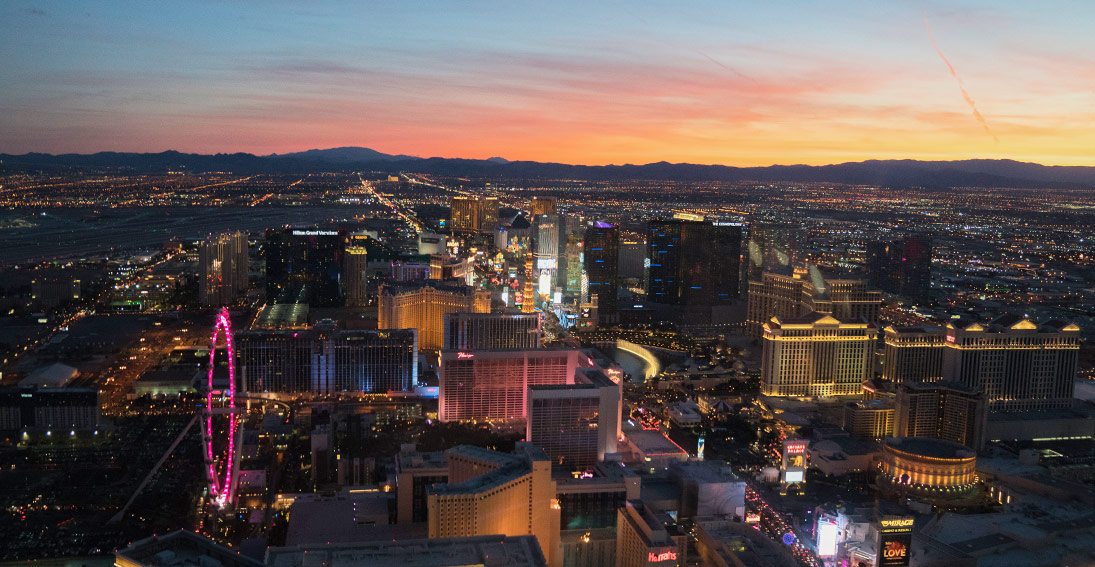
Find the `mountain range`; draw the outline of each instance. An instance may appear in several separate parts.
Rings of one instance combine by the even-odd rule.
[[[271,173],[300,173],[346,171],[411,172],[451,176],[523,179],[579,179],[595,181],[634,179],[691,181],[820,182],[873,185],[888,187],[932,187],[1095,188],[1095,167],[1073,166],[1048,166],[1011,160],[978,159],[955,161],[873,160],[819,166],[797,165],[775,165],[763,167],[740,167],[660,162],[641,165],[615,165],[591,166],[529,161],[511,161],[498,157],[482,160],[392,155],[361,147],[342,147],[262,156],[245,153],[221,154],[188,154],[172,151],[157,153],[137,153],[53,154],[33,153],[18,155],[0,154],[0,173],[61,173],[77,171],[110,171],[140,173],[160,173],[171,171],[202,173],[216,171],[244,174]]]

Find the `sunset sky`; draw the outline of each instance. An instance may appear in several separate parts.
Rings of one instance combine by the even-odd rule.
[[[736,165],[821,164],[877,158],[951,159],[1006,158],[1050,164],[1095,165],[1095,2],[699,2],[552,2],[396,1],[317,3],[297,1],[139,2],[5,2],[0,3],[0,152],[162,151],[279,153],[340,146],[366,146],[386,153],[597,164],[666,161]]]

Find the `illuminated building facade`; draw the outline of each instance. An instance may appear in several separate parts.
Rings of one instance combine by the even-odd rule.
[[[741,226],[737,224],[675,219],[649,222],[647,236],[649,259],[649,300],[653,302],[687,306],[705,306],[728,303],[738,296],[740,287],[739,279],[741,247]]]
[[[957,383],[941,381],[928,383],[907,382],[897,385],[894,437],[927,437],[947,440],[959,443],[978,451],[983,446],[988,407],[984,391]]]
[[[418,452],[413,444],[407,444],[402,446],[394,461],[396,484],[397,523],[404,524],[426,522],[428,518],[428,490],[431,485],[448,482],[448,467],[443,452]]]
[[[430,486],[428,493],[428,533],[430,538],[443,538],[494,535],[516,536],[535,535],[551,566],[559,567],[555,560],[560,529],[560,509],[555,497],[556,485],[551,476],[551,463],[543,452],[521,442],[513,455],[473,446],[459,446],[445,452],[448,469],[448,483]]]
[[[591,467],[604,458],[605,453],[616,453],[620,431],[622,404],[621,385],[614,382],[597,370],[588,370],[577,374],[573,384],[541,385],[529,385],[527,397],[528,411],[526,430],[526,440],[544,450],[554,464],[575,467]]]
[[[1026,318],[1010,314],[999,317],[988,324],[960,322],[948,323],[944,358],[944,378],[974,388],[983,389],[988,400],[990,412],[1014,412],[1058,409],[1071,407],[1078,362],[1080,330],[1076,324],[1060,321],[1050,321],[1039,325]]]
[[[615,323],[618,319],[618,275],[619,229],[616,225],[601,221],[595,221],[588,224],[585,234],[583,251],[585,272],[588,278],[588,294],[597,296],[599,323]]]
[[[925,326],[890,326],[884,328],[884,351],[882,377],[893,383],[914,382],[931,382],[941,380],[943,376],[944,347],[946,343],[946,331],[943,327]]]
[[[498,199],[494,197],[476,197],[456,196],[451,199],[451,229],[454,234],[493,234],[498,226]]]
[[[532,198],[531,203],[530,212],[532,217],[535,217],[539,215],[553,215],[557,213],[557,198],[548,196],[537,196]]]
[[[871,285],[887,292],[903,296],[916,301],[925,301],[930,300],[932,244],[931,239],[923,236],[910,236],[900,240],[869,243],[867,249],[867,263],[868,277]]]
[[[812,312],[831,315],[840,320],[853,320],[859,318],[871,323],[876,323],[882,302],[881,291],[869,289],[863,280],[839,278],[825,278],[813,265],[806,270],[792,274],[776,273],[763,273],[759,280],[752,280],[748,282],[747,313],[747,332],[753,336],[761,336],[763,325],[773,317],[798,317]]]
[[[241,331],[234,335],[238,366],[246,391],[253,393],[292,393],[333,394],[343,392],[386,393],[390,391],[411,391],[417,383],[417,353],[416,333],[413,329],[393,330],[340,330],[330,326],[319,326],[308,330]]]
[[[862,393],[862,383],[871,376],[877,328],[873,324],[863,321],[840,321],[829,315],[815,313],[799,318],[774,318],[763,325],[763,343],[761,381],[763,394],[771,396],[792,396],[815,397],[857,395]]]
[[[875,399],[850,402],[845,405],[844,422],[844,428],[851,436],[866,439],[880,439],[894,436],[895,408],[892,399]]]
[[[345,231],[284,228],[266,230],[263,250],[266,264],[266,294],[268,303],[291,303],[299,300],[317,307],[340,307],[343,302],[340,279],[347,238]]]
[[[78,431],[97,429],[100,423],[101,413],[98,390],[93,388],[22,388],[12,387],[0,389],[0,431],[13,431],[26,428],[66,433],[73,430]]]
[[[752,336],[760,337],[763,333],[763,325],[773,318],[792,318],[799,317],[806,313],[804,302],[803,281],[799,275],[771,273],[767,272],[760,275],[759,279],[748,281],[747,306],[747,332]]]
[[[368,303],[367,290],[367,250],[360,238],[352,236],[345,250],[341,281],[346,304],[350,306],[363,306]]]
[[[558,270],[560,263],[560,242],[563,220],[558,214],[541,214],[533,217],[533,239],[534,275],[537,285],[537,290],[539,294],[550,296],[556,286]]]
[[[534,385],[556,385],[573,384],[576,371],[580,364],[581,353],[577,350],[551,349],[522,350],[442,351],[439,373],[439,419],[443,421],[501,421],[522,420],[526,418],[528,387]]]
[[[199,244],[199,300],[203,306],[219,306],[232,304],[248,288],[248,242],[246,233],[236,232],[210,236]]]
[[[489,312],[489,302],[484,306],[482,301],[477,301],[477,293],[473,288],[460,282],[444,280],[427,280],[391,285],[382,285],[379,294],[378,327],[382,329],[418,329],[419,348],[426,350],[438,350],[444,346],[444,316],[449,313],[468,312]]]
[[[541,336],[540,313],[479,313],[457,312],[444,315],[444,349],[455,350],[537,349],[542,347]]]
[[[804,306],[807,311],[829,314],[841,320],[850,320],[861,318],[871,323],[877,323],[882,300],[881,291],[868,289],[866,281],[857,279],[825,278],[817,271],[816,267],[810,266],[809,271],[810,277],[804,281]]]
[[[969,448],[956,442],[929,438],[908,438],[896,437],[885,440],[883,447],[880,481],[892,488],[926,496],[934,495],[938,496],[955,495],[973,489],[976,484],[976,453]]]
[[[663,513],[656,513],[639,501],[629,501],[619,509],[617,523],[617,567],[675,567],[686,564],[687,550],[687,535],[679,532],[669,517]]]

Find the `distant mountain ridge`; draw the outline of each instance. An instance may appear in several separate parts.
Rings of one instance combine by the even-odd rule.
[[[301,173],[346,171],[411,172],[454,176],[523,179],[581,179],[596,181],[635,179],[692,181],[825,182],[893,187],[952,187],[956,186],[1033,188],[1038,187],[1095,189],[1095,167],[1073,166],[1049,166],[1011,160],[978,159],[954,161],[872,160],[819,166],[797,165],[776,165],[761,167],[740,167],[660,162],[641,165],[618,165],[590,166],[528,161],[509,161],[502,158],[479,160],[385,154],[368,148],[344,147],[262,156],[245,153],[223,154],[188,154],[172,151],[157,153],[127,153],[109,152],[55,155],[39,153],[16,155],[0,154],[0,173],[44,172],[51,173],[91,170],[127,171],[134,173],[163,173],[168,171],[256,173]]]

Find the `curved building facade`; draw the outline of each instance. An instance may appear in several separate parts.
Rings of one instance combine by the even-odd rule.
[[[973,489],[976,485],[976,454],[966,446],[942,439],[905,437],[888,439],[883,446],[880,483],[928,495],[943,496],[960,493]]]

